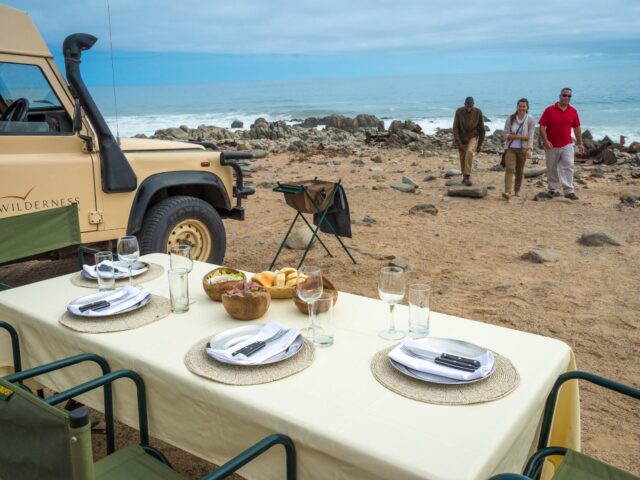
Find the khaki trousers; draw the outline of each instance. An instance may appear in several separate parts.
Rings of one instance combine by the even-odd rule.
[[[547,169],[548,188],[549,192],[558,192],[561,184],[565,195],[574,193],[573,181],[574,173],[574,157],[575,155],[573,142],[563,147],[545,150],[546,163]]]
[[[470,176],[471,174],[473,162],[473,157],[477,147],[477,138],[475,137],[470,139],[468,144],[462,148],[458,149],[461,170],[464,176]]]
[[[511,194],[514,181],[514,175],[515,177],[515,194],[519,193],[522,184],[525,166],[527,158],[527,148],[510,148],[506,150],[505,159],[505,165],[506,169],[505,176],[505,193]]]

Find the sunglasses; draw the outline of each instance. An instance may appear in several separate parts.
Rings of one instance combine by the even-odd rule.
[[[562,98],[563,97],[571,98],[573,96],[570,94],[561,94]]]

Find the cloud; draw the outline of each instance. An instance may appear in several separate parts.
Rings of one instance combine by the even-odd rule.
[[[245,0],[225,1],[185,0],[181,2],[162,0],[144,1],[110,0],[113,48],[120,51],[222,53],[237,54],[320,54],[386,52],[397,53],[434,53],[452,51],[480,51],[488,49],[543,49],[549,47],[581,50],[590,45],[632,41],[636,44],[640,37],[635,20],[640,16],[640,3],[636,0],[614,0],[588,3],[576,0],[509,3],[502,0],[417,0],[373,1],[369,0],[306,2],[286,0]],[[96,48],[107,49],[109,45],[109,23],[106,1],[68,0],[62,3],[46,0],[3,0],[9,4],[29,12],[50,45],[58,49],[67,34],[82,31],[96,35],[100,40]]]

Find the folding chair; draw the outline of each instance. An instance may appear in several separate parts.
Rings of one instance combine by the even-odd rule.
[[[184,479],[172,469],[170,463],[162,453],[149,445],[145,387],[142,377],[130,370],[111,371],[103,358],[91,354],[84,354],[74,357],[20,372],[0,379],[0,423],[2,427],[0,438],[0,478],[15,479],[40,478],[78,480],[109,480],[134,479],[154,480],[158,479],[179,480]],[[103,386],[105,394],[104,404],[106,425],[113,424],[113,408],[111,394],[111,383],[120,378],[128,378],[134,382],[136,389],[140,436],[140,443],[115,451],[107,446],[107,456],[94,464],[92,456],[90,426],[87,410],[83,407],[70,412],[52,407],[59,403]],[[17,382],[87,360],[98,361],[103,369],[103,375],[43,400],[23,389]],[[238,455],[211,473],[204,476],[201,480],[214,480],[227,477],[278,443],[284,446],[286,455],[286,472],[288,480],[296,480],[296,449],[288,436],[274,433]]]
[[[316,179],[286,184],[278,182],[273,190],[284,194],[286,203],[296,210],[296,214],[285,235],[269,268],[272,271],[282,250],[298,219],[300,217],[311,231],[312,236],[305,249],[297,268],[302,266],[307,255],[315,240],[317,239],[329,256],[333,256],[318,234],[322,226],[328,228],[333,234],[354,264],[357,263],[326,217],[329,210],[334,203],[336,195],[341,185],[341,179],[336,183]],[[317,224],[315,229],[302,213],[314,214],[317,218]]]
[[[561,387],[566,381],[582,379],[615,392],[640,400],[640,390],[590,373],[578,371],[572,371],[561,375],[555,383],[547,399],[545,407],[538,446],[538,450],[532,455],[524,469],[523,474],[505,473],[493,476],[488,480],[539,480],[541,476],[544,462],[549,456],[564,456],[562,462],[552,478],[558,480],[636,480],[640,478],[629,473],[575,451],[562,447],[548,445],[558,396]]]
[[[0,329],[6,330],[9,334],[11,338],[12,355],[13,361],[13,366],[14,372],[20,372],[22,367],[21,366],[21,358],[19,341],[19,337],[17,332],[13,326],[4,321],[0,321]]]

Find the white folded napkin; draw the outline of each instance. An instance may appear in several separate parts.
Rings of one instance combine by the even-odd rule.
[[[116,279],[125,278],[129,276],[129,272],[128,267],[124,266],[120,263],[116,262],[110,262],[106,261],[102,262],[108,265],[112,264],[114,268],[115,277]],[[83,271],[90,277],[97,280],[96,266],[90,265],[83,265]],[[138,269],[132,269],[132,276],[136,276],[148,270],[147,265],[142,268]],[[106,273],[105,277],[109,277]]]
[[[470,359],[479,361],[481,365],[476,371],[472,372],[465,371],[434,363],[435,357],[439,356],[443,353],[451,353],[437,351],[432,348],[427,348],[435,353],[434,359],[425,359],[413,357],[402,350],[402,346],[415,350],[425,350],[425,344],[406,337],[405,340],[390,352],[388,356],[395,361],[414,370],[440,376],[462,381],[469,381],[483,378],[490,374],[494,366],[495,358],[491,351],[487,350],[483,355],[470,357]]]
[[[93,317],[110,315],[119,313],[136,305],[147,301],[151,294],[146,288],[127,285],[121,289],[115,290],[114,293],[102,299],[111,303],[110,307],[99,310],[88,310],[81,312],[79,307],[88,303],[94,303],[90,300],[76,305],[69,305],[68,310],[73,314],[82,316]]]
[[[257,365],[287,350],[300,334],[298,329],[294,327],[287,327],[272,321],[270,321],[255,335],[235,345],[226,349],[217,349],[207,348],[206,352],[215,359],[227,363],[231,363],[241,365]],[[272,341],[267,341],[266,346],[249,356],[243,354],[231,355],[236,351],[255,342],[263,340],[267,340],[277,333],[281,329],[285,329],[286,333],[277,339]]]

